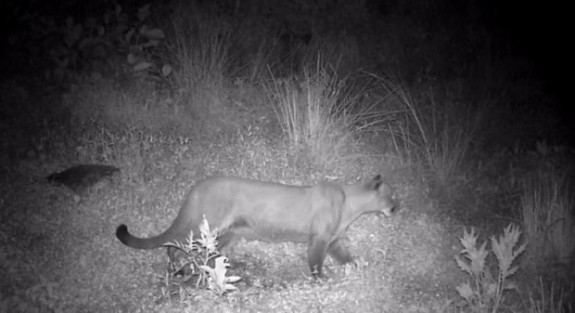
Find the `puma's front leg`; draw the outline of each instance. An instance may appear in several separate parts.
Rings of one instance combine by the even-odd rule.
[[[314,277],[322,277],[322,266],[325,258],[328,245],[328,240],[317,235],[312,235],[309,242],[308,251],[308,264],[310,268],[311,272]]]

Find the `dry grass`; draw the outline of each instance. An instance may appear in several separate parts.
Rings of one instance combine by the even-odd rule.
[[[318,164],[322,164],[329,168],[341,161],[346,161],[357,152],[357,147],[360,143],[360,135],[367,131],[374,131],[377,127],[387,123],[392,120],[394,115],[389,109],[382,106],[376,107],[379,99],[366,103],[362,98],[367,86],[354,86],[350,77],[339,77],[336,70],[321,65],[319,58],[314,68],[304,70],[302,81],[290,80],[282,80],[273,78],[264,86],[269,99],[273,105],[280,125],[291,146],[296,150],[307,154]]]
[[[175,70],[171,78],[171,89],[175,91],[177,96],[176,106],[180,106],[182,110],[193,117],[195,122],[202,126],[197,128],[210,127],[210,122],[214,122],[217,117],[223,117],[226,109],[228,96],[230,92],[228,82],[229,61],[231,28],[226,20],[221,18],[206,18],[188,6],[181,5],[175,12],[173,19],[174,38],[169,46],[171,60],[174,64]]]
[[[529,253],[531,266],[542,269],[552,263],[554,267],[562,268],[562,275],[573,275],[572,268],[575,246],[575,220],[574,216],[575,200],[572,193],[572,185],[570,181],[568,169],[561,172],[553,167],[542,166],[523,179],[523,190],[521,196],[521,216],[527,234],[531,243]],[[547,267],[546,271],[551,270]]]
[[[438,103],[432,90],[416,97],[404,87],[388,79],[376,76],[383,88],[392,91],[395,97],[403,107],[404,117],[393,129],[393,133],[399,146],[400,156],[414,168],[422,168],[429,181],[444,186],[450,185],[456,178],[464,173],[464,166],[469,156],[472,141],[478,129],[483,112],[479,110],[466,114],[455,99],[445,99]]]
[[[573,312],[574,306],[573,299],[571,295],[575,292],[573,283],[569,286],[565,286],[561,283],[557,284],[555,282],[547,283],[540,277],[539,280],[538,289],[533,295],[529,297],[529,301],[526,305],[528,313],[560,313]]]

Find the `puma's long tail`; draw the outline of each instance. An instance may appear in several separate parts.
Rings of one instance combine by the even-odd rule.
[[[171,240],[172,238],[171,228],[155,237],[147,238],[139,238],[134,236],[130,234],[126,225],[122,224],[116,229],[116,237],[125,245],[137,249],[152,249],[160,247]]]

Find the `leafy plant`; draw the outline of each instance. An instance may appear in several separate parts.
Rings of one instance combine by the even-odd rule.
[[[464,248],[461,252],[467,261],[456,255],[456,260],[459,267],[470,275],[472,279],[472,283],[466,282],[456,287],[459,294],[465,301],[465,306],[469,307],[473,312],[497,312],[504,299],[504,292],[507,290],[516,290],[516,284],[507,280],[511,276],[518,270],[518,266],[512,266],[512,264],[520,254],[524,252],[526,245],[525,243],[516,248],[521,232],[517,226],[510,224],[504,230],[504,234],[497,239],[494,235],[491,238],[491,248],[496,257],[498,265],[498,269],[497,276],[494,277],[486,264],[489,253],[486,248],[487,242],[484,242],[478,249],[477,244],[477,235],[473,229],[468,233],[466,229],[463,236],[460,240]]]
[[[236,290],[237,288],[231,284],[241,279],[240,277],[234,276],[226,277],[227,268],[230,266],[227,258],[223,256],[220,256],[215,259],[215,267],[211,268],[205,265],[199,266],[203,271],[208,274],[208,288],[220,296],[226,292]]]
[[[169,273],[163,278],[164,284],[162,291],[163,296],[169,295],[172,288],[177,286],[181,295],[181,290],[184,284],[191,282],[195,279],[195,288],[206,287],[215,293],[220,296],[229,291],[237,289],[230,283],[234,283],[242,278],[235,276],[226,277],[227,269],[229,266],[228,259],[217,250],[218,241],[217,243],[218,229],[210,230],[209,224],[204,215],[200,228],[200,238],[194,240],[192,230],[184,243],[177,242],[164,244],[164,246],[176,248],[184,253],[186,257],[181,259],[179,266],[171,264],[173,276],[181,275],[184,278],[173,281]],[[212,268],[209,264],[214,264]]]

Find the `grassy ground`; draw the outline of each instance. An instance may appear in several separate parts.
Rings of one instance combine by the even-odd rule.
[[[457,252],[456,237],[448,235],[455,225],[439,221],[426,213],[434,211],[430,204],[422,206],[420,197],[409,196],[417,192],[400,174],[384,175],[395,186],[402,199],[402,211],[393,218],[365,216],[352,225],[348,233],[352,250],[359,258],[361,267],[344,273],[341,267],[328,260],[328,281],[315,282],[310,278],[305,259],[304,245],[241,242],[230,258],[247,264],[241,272],[233,272],[244,279],[237,284],[240,290],[221,299],[205,290],[189,290],[181,292],[183,299],[168,300],[160,294],[161,278],[166,269],[166,256],[163,249],[152,251],[132,250],[119,243],[114,236],[115,228],[125,222],[135,234],[148,235],[159,233],[169,225],[180,207],[186,193],[198,178],[207,175],[235,175],[300,185],[316,183],[322,172],[301,174],[299,169],[281,166],[276,163],[258,169],[252,150],[243,151],[246,145],[231,138],[229,143],[214,145],[212,141],[190,141],[185,145],[163,143],[164,148],[149,147],[162,153],[147,156],[146,165],[152,168],[146,173],[138,172],[128,163],[113,163],[124,171],[105,184],[87,194],[77,203],[69,190],[47,184],[44,179],[47,173],[60,169],[62,165],[31,160],[23,163],[2,181],[3,194],[2,243],[4,254],[2,290],[10,291],[13,295],[3,303],[13,310],[15,302],[26,311],[49,309],[56,311],[90,312],[167,311],[185,308],[194,312],[221,311],[357,311],[403,310],[416,312],[420,309],[441,305],[455,293],[451,286],[462,277],[451,257]],[[367,178],[378,172],[390,174],[393,162],[370,162],[358,176]],[[280,148],[269,147],[257,151],[270,151],[277,160],[287,153]],[[346,177],[336,173],[322,173],[344,183]],[[182,147],[188,147],[184,153],[178,154]],[[233,166],[244,163],[244,168]],[[284,170],[282,176],[274,173]]]

